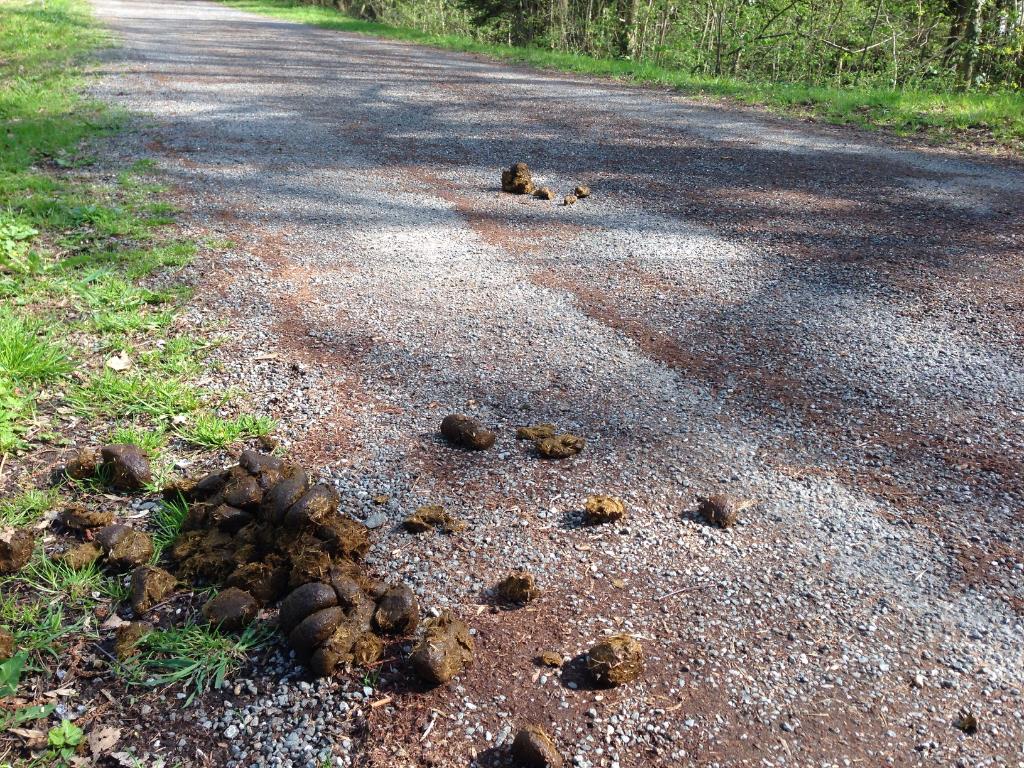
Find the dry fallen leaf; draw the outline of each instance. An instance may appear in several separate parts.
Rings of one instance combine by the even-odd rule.
[[[128,623],[129,623],[113,612],[100,626],[101,629],[108,630],[114,630]]]
[[[65,687],[44,692],[43,696],[50,698],[63,697],[67,697],[76,694],[76,689]]]
[[[105,364],[109,368],[117,372],[121,372],[129,369],[132,365],[132,361],[125,352],[121,352],[109,358],[108,358]]]
[[[121,732],[119,728],[111,726],[100,726],[93,729],[88,738],[88,742],[91,754],[96,758],[107,753],[117,744],[121,736]]]
[[[8,732],[13,734],[21,738],[29,749],[38,749],[46,746],[47,740],[47,736],[45,732],[35,729],[9,728]]]

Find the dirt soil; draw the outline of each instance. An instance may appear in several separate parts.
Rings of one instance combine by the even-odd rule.
[[[1024,737],[1024,313],[1024,168],[1010,161],[901,146],[861,132],[792,122],[643,89],[281,22],[198,1],[94,0],[122,45],[108,55],[98,95],[149,117],[112,152],[156,156],[193,232],[234,242],[224,262],[197,264],[190,322],[221,324],[237,342],[219,349],[218,385],[239,385],[277,408],[292,457],[338,486],[344,511],[372,527],[368,567],[413,587],[426,610],[449,611],[472,628],[475,660],[454,682],[430,690],[408,684],[399,658],[371,679],[358,735],[308,716],[309,689],[290,688],[255,722],[256,697],[231,702],[250,719],[234,721],[213,695],[202,700],[207,717],[185,717],[173,696],[153,702],[135,729],[140,744],[182,765],[313,765],[304,744],[327,744],[340,766],[505,765],[518,726],[539,723],[575,766],[1021,766]],[[623,632],[638,637],[646,660],[640,679],[610,690],[594,687],[582,654],[600,640]],[[436,434],[442,418],[453,411],[475,417],[498,435],[489,451],[456,449]],[[515,429],[542,423],[586,439],[582,453],[547,461]],[[491,588],[515,568],[534,573],[542,596],[515,610],[494,604]],[[452,535],[407,533],[401,521],[425,504],[439,504],[470,528]],[[728,530],[708,525],[697,511],[697,498],[724,493],[755,501]],[[501,193],[501,171],[521,160],[555,201]],[[623,499],[629,515],[607,525],[583,526],[583,501],[595,493]],[[537,655],[562,654],[561,670],[537,666]],[[570,207],[560,203],[579,184],[593,192]],[[976,734],[957,728],[967,712],[977,717]],[[326,689],[315,706],[335,707]],[[146,723],[162,732],[153,747]]]

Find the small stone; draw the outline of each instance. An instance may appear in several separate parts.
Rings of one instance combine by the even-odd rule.
[[[100,469],[111,486],[117,490],[130,492],[144,489],[153,480],[149,461],[138,446],[127,444],[114,444],[105,446],[100,450],[101,462]]]
[[[514,759],[525,768],[562,768],[563,760],[553,741],[543,729],[537,725],[529,724],[520,729],[513,742],[511,749]]]

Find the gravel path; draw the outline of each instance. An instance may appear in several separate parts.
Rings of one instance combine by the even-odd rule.
[[[1021,346],[1024,168],[947,153],[911,151],[860,133],[803,124],[617,84],[494,64],[482,59],[292,25],[201,2],[95,0],[99,14],[123,39],[98,90],[106,98],[152,117],[144,138],[177,190],[195,231],[234,240],[229,261],[196,267],[195,320],[221,320],[236,341],[221,350],[220,380],[255,392],[286,427],[294,453],[337,480],[351,513],[376,528],[372,567],[413,584],[427,607],[450,607],[477,630],[477,662],[454,685],[428,692],[411,687],[397,663],[367,681],[259,683],[230,704],[207,699],[202,716],[176,714],[159,749],[170,763],[314,765],[320,752],[343,765],[501,765],[518,724],[541,722],[574,766],[677,766],[1024,765],[1024,375]],[[642,638],[649,668],[637,684],[594,691],[579,672],[579,657],[598,638],[622,630]],[[513,436],[515,426],[546,421],[587,437],[587,451],[566,462],[543,462]],[[500,193],[499,170],[520,159],[560,195],[585,182],[595,194],[571,207]],[[436,438],[439,420],[450,411],[468,411],[501,431],[494,450],[468,456]],[[496,611],[485,590],[515,566],[532,569],[546,593],[524,610]],[[425,501],[442,503],[472,526],[462,535],[411,537],[396,524]],[[722,490],[759,501],[738,527],[724,532],[701,523],[694,497]],[[581,528],[582,499],[595,491],[622,496],[631,510],[623,525]],[[532,658],[549,649],[571,660],[559,671],[536,667]],[[978,719],[977,734],[956,727],[968,711]]]

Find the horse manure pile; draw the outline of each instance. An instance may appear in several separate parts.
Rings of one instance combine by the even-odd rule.
[[[503,192],[522,195],[532,195],[538,199],[550,201],[555,200],[557,196],[554,190],[546,186],[537,187],[532,178],[532,174],[527,164],[522,162],[516,162],[507,170],[503,170],[501,174],[501,184]],[[581,185],[575,188],[573,193],[566,195],[563,199],[563,206],[569,206],[591,195],[589,186]]]
[[[555,459],[568,458],[582,451],[585,446],[585,438],[567,433],[559,434],[555,425],[548,423],[543,423],[533,426],[527,426],[519,427],[516,432],[516,439],[533,441],[538,454],[544,458]]]
[[[439,616],[430,618],[424,624],[424,634],[411,653],[410,662],[417,675],[428,682],[436,685],[447,682],[457,675],[472,661],[474,646],[472,637],[466,624],[452,616],[449,611],[445,611]]]
[[[526,163],[518,162],[512,165],[508,170],[502,172],[501,176],[502,190],[514,194],[534,194],[535,188],[532,179],[532,175]]]
[[[540,725],[529,724],[522,727],[515,737],[511,748],[511,752],[517,763],[525,768],[562,768],[563,760],[552,739]]]
[[[198,584],[213,584],[227,587],[202,608],[205,619],[226,629],[241,629],[257,617],[259,610],[280,602],[279,626],[291,646],[315,675],[326,676],[350,665],[369,666],[382,659],[388,638],[411,635],[419,624],[419,605],[408,585],[387,585],[369,576],[360,563],[369,546],[367,527],[340,514],[338,493],[326,483],[313,483],[302,467],[253,451],[244,451],[238,465],[171,490],[191,502],[182,532],[170,550],[179,578]],[[412,659],[412,666],[429,682],[446,682],[445,670],[461,670],[472,656],[472,643],[462,644],[462,635],[450,627],[464,625],[452,618],[442,632],[428,621],[422,641],[437,647],[428,657],[444,661],[441,666]],[[431,513],[422,515],[425,525],[454,525],[453,519]],[[453,638],[458,648],[449,649],[444,638]]]
[[[572,457],[582,451],[585,446],[585,438],[567,433],[545,438],[535,442],[536,450],[541,457],[549,459],[563,459]]]
[[[153,480],[150,464],[144,453],[139,447],[129,444],[111,444],[98,448],[81,448],[66,462],[65,473],[73,479],[82,480],[99,478],[116,490],[128,492],[144,489]]]

